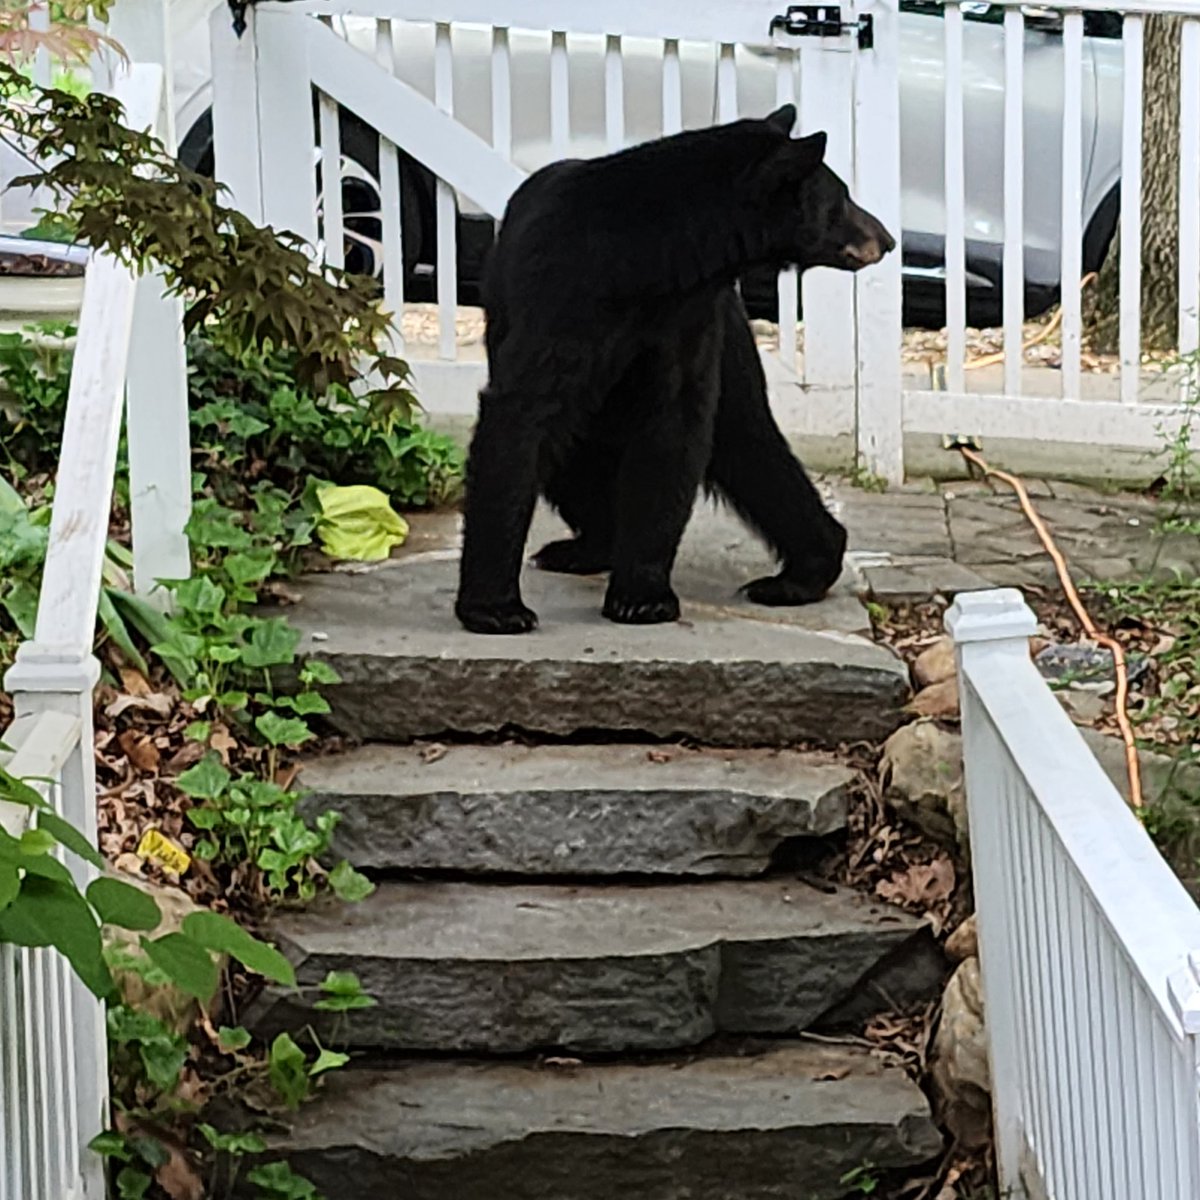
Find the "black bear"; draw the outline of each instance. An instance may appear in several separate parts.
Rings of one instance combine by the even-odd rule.
[[[701,485],[723,497],[778,555],[780,572],[743,588],[752,601],[772,605],[798,605],[820,599],[840,573],[846,538],[844,528],[828,513],[769,411],[764,373],[735,282],[749,267],[826,266],[854,271],[876,262],[896,244],[881,223],[851,201],[844,182],[824,163],[825,134],[792,139],[795,109],[789,104],[768,117],[683,133],[598,159],[555,163],[533,174],[511,197],[486,275],[483,294],[489,374],[468,459],[464,538],[456,614],[468,631],[517,634],[535,628],[537,617],[521,600],[519,581],[525,542],[538,494],[554,505],[576,536],[544,546],[534,560],[542,569],[575,573],[610,572],[602,613],[613,621],[646,624],[676,620],[680,607],[670,582],[676,552]]]

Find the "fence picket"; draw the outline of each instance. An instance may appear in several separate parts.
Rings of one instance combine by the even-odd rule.
[[[438,352],[441,359],[451,361],[457,359],[457,207],[453,188],[440,176],[436,182],[436,203],[437,247],[436,270],[438,319]],[[453,56],[450,24],[439,23],[436,28],[434,101],[437,107],[448,116],[453,116]]]
[[[1190,356],[1200,350],[1200,171],[1196,168],[1200,160],[1200,20],[1193,15],[1184,21],[1181,33],[1180,87],[1179,266],[1179,349],[1182,356]]]
[[[1019,7],[1005,9],[1004,20],[1005,82],[1004,147],[1003,347],[1004,351],[1004,389],[1007,395],[1020,396],[1022,388],[1025,265],[1024,260],[1024,48],[1025,40],[1024,17]]]
[[[1139,14],[1124,17],[1122,28],[1123,50],[1123,79],[1119,254],[1119,350],[1121,377],[1121,400],[1127,404],[1137,403],[1140,390],[1141,334],[1142,124],[1144,61],[1143,52],[1143,19]]]

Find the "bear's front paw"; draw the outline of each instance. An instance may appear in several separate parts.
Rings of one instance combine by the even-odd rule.
[[[500,603],[478,603],[459,601],[455,609],[456,615],[464,628],[471,632],[481,634],[522,634],[532,631],[538,624],[537,615],[519,600]]]
[[[827,594],[828,586],[821,582],[813,583],[804,582],[782,576],[770,576],[755,580],[743,586],[741,592],[753,603],[771,607],[798,606],[820,601]]]
[[[609,587],[602,610],[605,617],[616,623],[645,625],[672,622],[678,620],[680,613],[679,599],[670,588],[652,593],[640,593],[620,590]]]
[[[581,575],[601,574],[611,569],[610,555],[607,550],[579,538],[571,538],[551,542],[541,548],[533,557],[533,563],[539,569],[551,572]]]

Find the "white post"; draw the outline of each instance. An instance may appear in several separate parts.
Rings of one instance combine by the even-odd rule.
[[[96,784],[93,741],[92,694],[101,674],[98,661],[89,653],[26,642],[19,648],[16,660],[4,678],[4,687],[12,696],[17,719],[46,712],[62,712],[79,721],[80,741],[62,770],[62,816],[74,826],[92,846],[97,844]],[[80,1166],[86,1200],[103,1200],[105,1193],[103,1162],[99,1156],[85,1148],[87,1143],[108,1124],[108,1072],[105,1018],[102,1004],[72,975],[71,979],[74,1026],[71,1048],[74,1058],[79,1120]],[[86,888],[96,870],[75,857],[70,864],[78,885]]]
[[[182,323],[183,307],[180,297],[165,295],[162,277],[150,273],[138,281],[127,375],[126,406],[135,591],[144,596],[152,595],[164,605],[169,594],[157,589],[159,581],[185,579],[190,575],[190,553],[185,528],[191,512],[191,465],[186,358]]]
[[[315,248],[317,240],[316,157],[312,78],[309,67],[310,32],[325,32],[312,17],[284,11],[261,11],[255,14],[258,122],[263,222],[277,231],[294,232]],[[332,174],[341,182],[337,166]]]
[[[240,37],[234,32],[232,15],[227,5],[221,4],[214,8],[209,19],[212,70],[214,177],[228,189],[232,204],[254,222],[263,221],[257,57],[257,22],[254,8],[247,8],[245,16],[247,27]]]
[[[171,10],[168,0],[120,0],[113,9],[108,22],[108,32],[124,50],[131,62],[156,64],[164,68],[163,111],[156,133],[173,153],[176,146],[174,116],[174,87]]]
[[[855,276],[855,312],[857,332],[857,445],[859,460],[867,470],[895,484],[904,481],[902,367],[902,309],[899,78],[899,0],[873,0],[854,9],[859,18],[869,14],[873,20],[873,48],[857,51],[854,116],[855,134],[855,186],[857,202],[881,220],[898,243],[896,249],[880,263]]]
[[[1004,844],[1004,813],[994,786],[998,774],[988,758],[989,728],[971,688],[971,675],[989,670],[989,665],[1018,656],[1028,661],[1030,637],[1036,632],[1037,620],[1016,588],[960,593],[946,614],[945,625],[956,645],[963,734],[965,783],[973,853],[971,857],[979,927],[980,965],[985,998],[997,1164],[1001,1194],[1018,1198],[1026,1195],[1019,1172],[1024,1138],[1021,1121],[1022,1069],[1014,981],[1015,964],[1010,940],[1016,936],[1012,898],[1008,895],[1004,861],[991,850]]]

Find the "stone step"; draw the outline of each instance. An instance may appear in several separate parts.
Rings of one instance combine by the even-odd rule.
[[[481,636],[463,632],[453,616],[458,566],[452,533],[443,527],[414,540],[413,552],[377,567],[307,577],[299,586],[302,600],[288,615],[302,631],[301,652],[329,661],[343,681],[327,690],[338,730],[364,741],[406,741],[449,733],[488,734],[511,728],[562,737],[583,733],[626,733],[724,746],[787,746],[807,742],[828,746],[859,740],[882,740],[900,724],[909,684],[905,666],[891,651],[860,634],[870,624],[847,579],[826,602],[795,609],[766,609],[737,597],[737,585],[772,568],[769,559],[734,519],[699,508],[681,554],[676,583],[685,608],[680,623],[643,627],[615,625],[599,615],[606,580],[525,571],[525,599],[540,614],[541,628],[525,636]],[[542,518],[537,539],[558,532]]]
[[[336,855],[366,869],[554,876],[636,874],[747,876],[762,873],[781,844],[790,839],[826,835],[844,828],[852,771],[825,758],[788,751],[710,751],[614,744],[599,746],[450,746],[431,754],[429,748],[376,745],[305,763],[300,784],[313,792],[304,802],[306,811],[338,810],[342,815],[332,847]]]
[[[923,1093],[897,1068],[888,1068],[862,1050],[789,1043],[758,1056],[705,1058],[696,1061],[547,1067],[508,1063],[409,1062],[389,1069],[350,1069],[328,1075],[323,1096],[300,1111],[290,1132],[273,1146],[329,1200],[395,1196],[410,1200],[740,1200],[832,1200],[854,1190],[846,1176],[863,1168],[909,1168],[935,1157],[943,1148]]]
[[[936,959],[931,972],[928,928],[901,910],[848,891],[825,893],[803,883],[768,881],[574,887],[456,883],[384,884],[358,905],[318,904],[306,912],[279,915],[270,932],[297,967],[299,991],[265,990],[250,1007],[245,1022],[264,1036],[312,1027],[330,1036],[335,1022],[312,1006],[328,971],[353,971],[378,1004],[337,1025],[337,1036],[355,1046],[414,1051],[510,1053],[553,1047],[585,1053],[672,1049],[699,1043],[716,1032],[786,1034],[804,1030],[848,1006],[859,1018],[864,1004],[882,1007],[930,996],[940,980]]]

